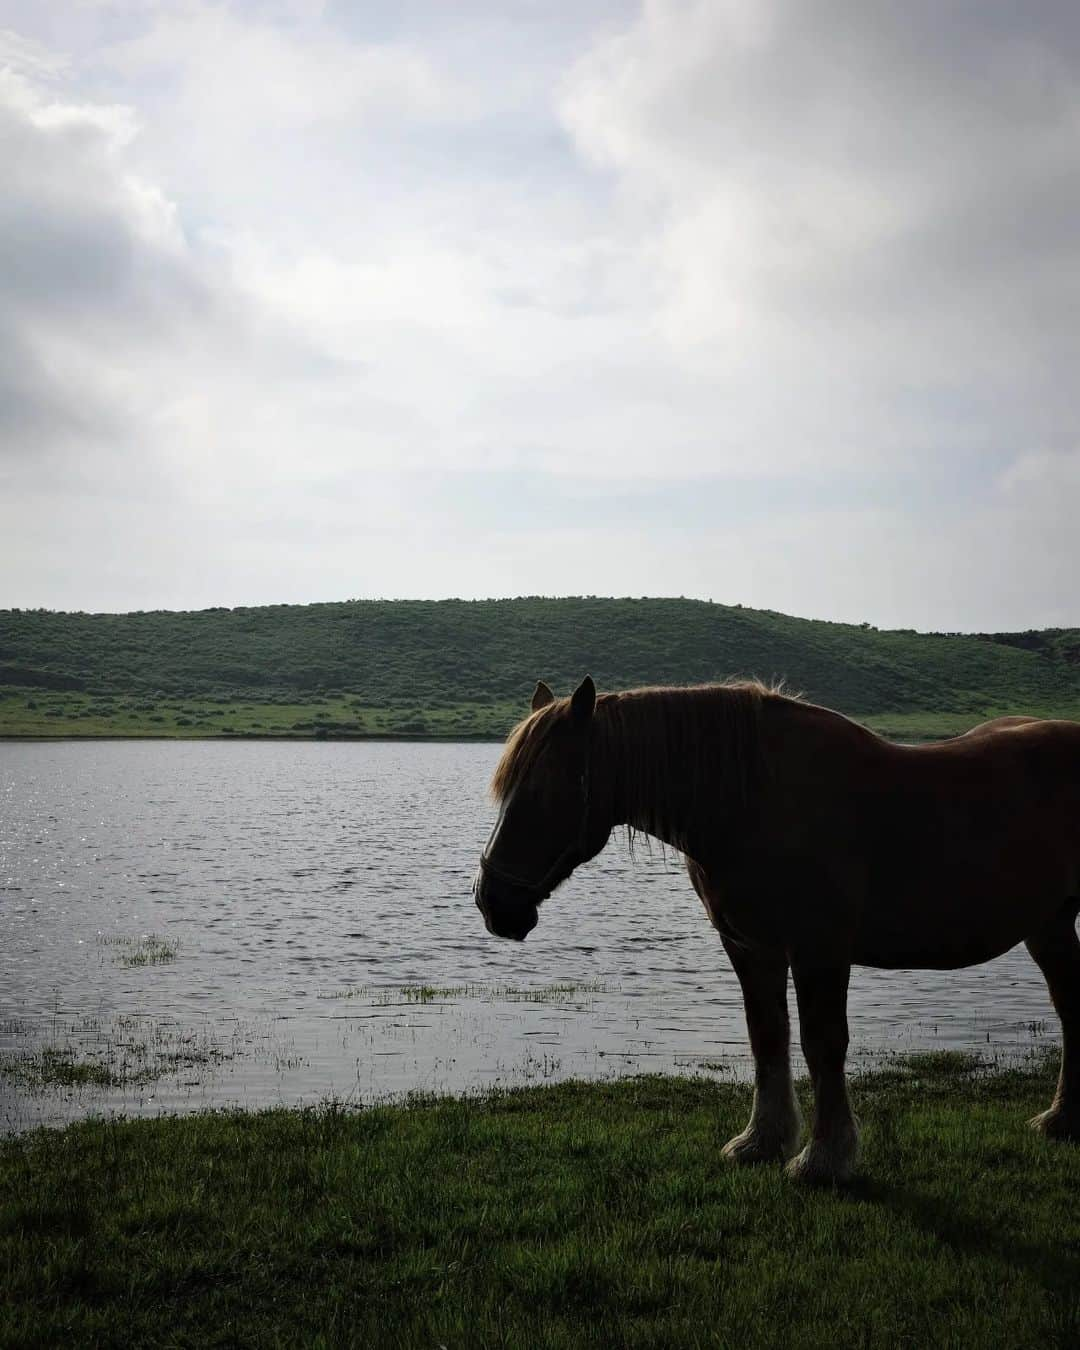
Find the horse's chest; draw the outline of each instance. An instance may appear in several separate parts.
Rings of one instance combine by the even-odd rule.
[[[783,902],[759,876],[751,885],[738,876],[729,877],[703,876],[694,882],[711,923],[724,938],[743,944],[758,946],[773,946],[784,941]]]

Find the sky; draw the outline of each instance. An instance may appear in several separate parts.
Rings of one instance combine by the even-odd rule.
[[[382,597],[545,595],[682,595],[884,627],[974,631],[1080,624],[1080,7],[1072,0],[646,0],[0,0],[0,606],[119,611]]]

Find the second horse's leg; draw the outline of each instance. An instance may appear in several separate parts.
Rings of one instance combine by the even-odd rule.
[[[787,996],[788,962],[784,955],[743,948],[723,937],[724,945],[739,979],[743,995],[748,1031],[755,1064],[755,1087],[752,1114],[746,1128],[723,1147],[723,1155],[735,1162],[750,1163],[787,1160],[796,1150],[801,1130],[801,1119],[793,1088],[790,1065]]]
[[[788,1173],[794,1178],[811,1182],[832,1183],[847,1181],[853,1171],[858,1145],[857,1127],[847,1096],[844,1067],[848,1041],[846,1006],[850,965],[792,953],[792,971],[799,1009],[801,1040],[814,1092],[814,1115],[810,1142],[788,1165]]]

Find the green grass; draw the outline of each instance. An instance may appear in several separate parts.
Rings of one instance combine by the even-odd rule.
[[[91,1122],[9,1139],[0,1146],[0,1338],[9,1345],[638,1346],[1042,1346],[1075,1344],[1080,1327],[1080,1150],[1042,1142],[1023,1123],[1049,1099],[1049,1071],[988,1073],[969,1059],[939,1056],[898,1065],[854,1084],[865,1147],[859,1177],[844,1191],[809,1191],[792,1186],[775,1167],[735,1170],[719,1157],[720,1144],[745,1121],[748,1091],[694,1079],[648,1078],[609,1084],[566,1084],[469,1099],[350,1111],[335,1108],[120,1122]]]
[[[178,954],[180,945],[178,940],[151,934],[144,934],[138,937],[99,935],[98,944],[115,950],[117,964],[127,968],[167,964],[175,960]]]

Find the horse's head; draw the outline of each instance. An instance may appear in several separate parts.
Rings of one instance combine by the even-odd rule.
[[[538,922],[538,905],[583,862],[596,855],[607,841],[610,825],[596,808],[590,751],[596,690],[588,675],[569,699],[556,699],[547,685],[540,681],[533,696],[532,713],[511,734],[491,785],[501,810],[484,852],[472,888],[489,933],[522,941]]]

